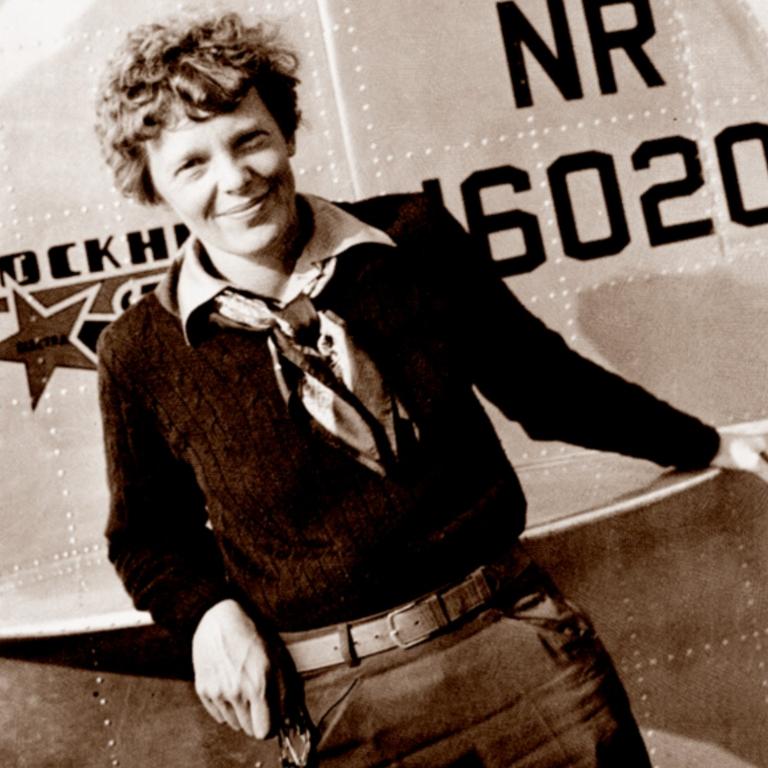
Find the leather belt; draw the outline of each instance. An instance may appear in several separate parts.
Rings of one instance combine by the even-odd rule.
[[[480,567],[459,583],[445,589],[428,594],[385,613],[376,615],[359,621],[306,632],[282,633],[281,636],[300,673],[345,663],[353,664],[360,658],[395,648],[407,648],[427,640],[448,626],[488,603],[494,592],[492,579],[487,578],[485,567]]]

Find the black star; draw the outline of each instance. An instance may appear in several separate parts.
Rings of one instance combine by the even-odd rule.
[[[72,340],[76,338],[76,324],[88,305],[93,302],[94,291],[76,295],[59,304],[47,308],[32,297],[28,297],[14,287],[12,292],[18,324],[18,332],[0,342],[0,360],[22,363],[25,367],[33,411],[56,367],[87,369],[95,369],[95,358],[90,357]]]

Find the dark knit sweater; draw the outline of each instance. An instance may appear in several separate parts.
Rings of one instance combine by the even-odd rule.
[[[381,198],[348,206],[353,215],[389,233],[399,248],[363,244],[340,256],[334,276],[314,303],[343,317],[357,343],[369,352],[420,428],[420,447],[393,476],[380,477],[316,434],[307,420],[289,412],[275,379],[265,333],[226,329],[201,321],[195,345],[187,344],[178,317],[151,293],[106,329],[100,341],[100,388],[112,505],[107,530],[109,554],[138,608],[150,610],[157,622],[189,636],[204,611],[223,597],[236,597],[254,617],[269,620],[282,630],[295,630],[349,619],[388,608],[455,578],[503,552],[524,528],[525,499],[494,431],[473,390],[473,385],[535,438],[563,440],[683,467],[706,466],[718,448],[717,432],[570,351],[560,337],[531,315],[473,251],[470,239],[448,214],[419,195]]]

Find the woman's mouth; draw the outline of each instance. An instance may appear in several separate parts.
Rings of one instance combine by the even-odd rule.
[[[269,189],[261,194],[251,197],[236,205],[232,206],[217,214],[217,217],[223,217],[237,219],[243,219],[248,218],[259,211],[265,199],[269,193]]]

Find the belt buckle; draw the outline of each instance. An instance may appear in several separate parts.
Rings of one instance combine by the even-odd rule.
[[[442,602],[438,594],[434,593],[426,597],[413,601],[391,611],[386,617],[390,637],[396,646],[406,649],[425,641],[438,631],[448,625],[450,621]],[[403,639],[401,635],[403,628],[396,625],[396,618],[420,606],[428,607],[431,620],[429,627],[413,637],[408,639]]]

